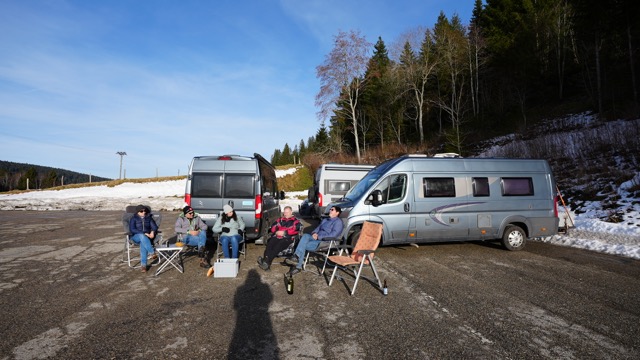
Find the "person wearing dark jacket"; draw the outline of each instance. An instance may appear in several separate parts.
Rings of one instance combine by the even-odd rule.
[[[283,210],[283,216],[275,221],[270,228],[272,235],[268,241],[263,256],[258,257],[258,265],[264,270],[269,270],[273,260],[280,252],[284,250],[290,245],[294,238],[300,231],[302,227],[301,223],[297,218],[293,216],[293,212],[291,206],[286,206]]]
[[[341,208],[338,206],[332,206],[329,213],[329,217],[324,219],[317,228],[313,230],[311,234],[304,234],[296,248],[295,253],[289,261],[296,263],[295,267],[290,270],[289,275],[292,276],[302,271],[305,257],[307,251],[315,251],[318,247],[323,239],[328,238],[337,238],[341,236],[343,231],[344,226],[342,220],[339,216],[341,212]]]
[[[136,214],[131,219],[129,223],[129,230],[132,235],[131,240],[140,246],[140,255],[142,272],[147,272],[147,258],[150,253],[152,262],[158,258],[153,245],[153,240],[158,232],[158,227],[153,218],[148,207],[139,204],[136,208]]]

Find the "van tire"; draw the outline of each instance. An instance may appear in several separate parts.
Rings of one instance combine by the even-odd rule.
[[[510,225],[506,227],[506,228],[502,238],[502,242],[504,246],[507,250],[513,251],[517,251],[521,250],[525,247],[526,243],[526,233],[518,226],[514,225]]]
[[[358,228],[348,236],[346,244],[350,246],[355,247],[356,244],[360,236],[361,230],[361,228]]]

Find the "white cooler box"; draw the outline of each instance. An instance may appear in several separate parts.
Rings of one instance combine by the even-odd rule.
[[[220,259],[214,263],[214,278],[232,278],[237,276],[239,268],[239,262],[237,258],[233,259]]]

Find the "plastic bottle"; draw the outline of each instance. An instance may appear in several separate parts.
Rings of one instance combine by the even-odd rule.
[[[388,291],[386,279],[384,280],[383,289],[383,293],[384,295],[388,295]]]
[[[294,283],[293,276],[289,276],[287,283],[287,293],[291,295],[292,293],[293,295],[294,287]]]

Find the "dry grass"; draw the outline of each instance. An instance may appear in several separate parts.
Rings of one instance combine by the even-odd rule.
[[[306,190],[313,185],[313,177],[310,171],[306,166],[296,165],[284,165],[275,167],[279,170],[285,170],[294,167],[300,167],[295,173],[286,175],[282,177],[278,178],[278,185],[280,189],[286,192],[295,191],[302,191]]]

